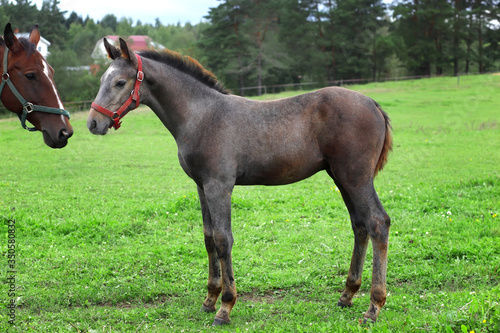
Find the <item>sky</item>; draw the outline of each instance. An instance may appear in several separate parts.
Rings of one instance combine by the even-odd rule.
[[[139,20],[144,24],[149,23],[153,25],[158,17],[163,25],[165,25],[181,23],[181,24],[190,23],[194,25],[202,21],[207,21],[202,17],[208,14],[210,7],[216,7],[221,3],[216,0],[116,0],[60,0],[59,9],[62,11],[67,11],[66,17],[73,11],[85,19],[88,16],[96,21],[100,21],[106,14],[114,14],[119,21],[123,17],[132,19],[133,25]],[[31,2],[35,4],[40,9],[44,0],[35,0]]]

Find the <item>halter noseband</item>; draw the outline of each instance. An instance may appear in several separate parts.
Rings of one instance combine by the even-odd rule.
[[[140,96],[139,89],[141,84],[144,79],[144,73],[142,69],[142,60],[139,55],[135,54],[137,58],[138,62],[138,68],[136,80],[132,91],[130,96],[120,108],[116,111],[111,111],[95,103],[96,102],[92,103],[91,107],[97,111],[111,118],[114,122],[108,128],[114,127],[116,131],[121,125],[121,120],[129,111],[137,108],[140,104]],[[134,100],[136,103],[134,107],[127,111],[127,110]]]
[[[26,101],[18,91],[10,79],[10,75],[8,73],[8,54],[9,50],[6,46],[4,53],[2,81],[0,85],[0,96],[6,84],[8,85],[11,91],[22,105],[23,108],[22,115],[17,114],[21,122],[22,127],[30,131],[37,131],[36,127],[30,128],[26,126],[26,121],[28,114],[34,111],[64,115],[70,118],[70,115],[68,111],[63,109],[57,108],[48,107],[37,105],[31,103]]]

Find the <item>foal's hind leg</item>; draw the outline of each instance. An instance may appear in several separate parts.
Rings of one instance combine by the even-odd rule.
[[[386,300],[386,282],[387,260],[388,240],[390,223],[390,219],[381,204],[373,186],[373,182],[371,182],[355,187],[346,187],[339,186],[351,216],[352,227],[355,235],[355,243],[352,258],[345,289],[339,301],[339,306],[352,306],[352,299],[354,295],[360,288],[362,272],[368,243],[368,237],[371,239],[373,248],[373,263],[371,297],[371,301],[368,311],[364,314],[365,320],[370,319],[375,322],[378,315]]]
[[[222,289],[222,284],[220,266],[214,241],[214,236],[211,218],[207,202],[202,188],[198,187],[198,192],[200,200],[203,220],[203,228],[205,244],[208,256],[209,264],[209,272],[207,288],[208,291],[207,296],[202,306],[202,310],[206,312],[216,312],[216,303]]]
[[[354,222],[352,226],[354,234],[355,240],[349,271],[347,276],[345,289],[340,298],[337,306],[346,307],[351,307],[353,303],[352,300],[354,296],[360,288],[362,280],[363,267],[364,265],[369,238],[367,233],[366,228],[354,225]]]
[[[339,299],[338,306],[343,307],[351,307],[353,304],[352,299],[361,286],[363,269],[369,238],[366,228],[364,224],[356,225],[355,221],[356,221],[354,206],[351,201],[350,197],[344,189],[341,184],[335,181],[343,197],[345,203],[350,215],[352,227],[354,234],[354,246],[349,270],[344,291]],[[332,174],[329,172],[330,176],[333,178]]]

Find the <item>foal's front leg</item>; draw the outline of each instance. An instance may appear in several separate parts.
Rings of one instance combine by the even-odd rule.
[[[222,284],[220,266],[214,241],[212,223],[210,213],[203,190],[204,189],[198,186],[198,190],[203,220],[203,228],[206,251],[207,251],[209,263],[209,273],[207,287],[207,296],[202,306],[202,310],[206,312],[216,312],[216,303],[222,288]]]
[[[217,181],[213,181],[203,185],[203,196],[200,194],[200,199],[204,196],[210,219],[210,225],[204,225],[206,246],[209,256],[209,286],[208,295],[203,307],[210,305],[215,309],[215,302],[219,293],[221,293],[221,306],[215,317],[213,325],[221,325],[230,322],[229,315],[237,299],[237,295],[232,264],[232,259],[231,254],[233,242],[233,238],[231,228],[231,197],[233,185],[227,186]],[[211,285],[215,287],[211,292]]]

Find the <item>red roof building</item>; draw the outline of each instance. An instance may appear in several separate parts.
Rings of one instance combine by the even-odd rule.
[[[161,50],[166,48],[160,44],[153,41],[149,36],[143,35],[134,35],[124,38],[123,38],[127,43],[130,50],[134,51],[134,52],[148,49]],[[96,60],[103,59],[107,59],[107,52],[106,52],[103,39],[97,40],[97,42],[92,53],[92,58]],[[115,35],[109,35],[105,37],[109,42],[118,46],[119,44],[119,36]]]

